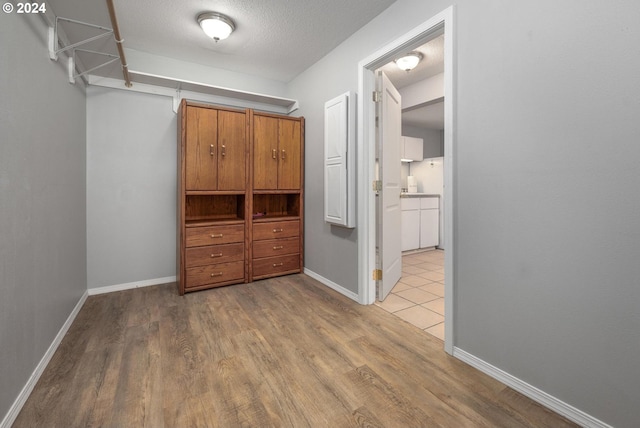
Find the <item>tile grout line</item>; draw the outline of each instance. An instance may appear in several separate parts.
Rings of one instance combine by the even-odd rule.
[[[424,257],[425,253],[418,253],[403,256],[403,267],[408,268],[409,272],[404,269],[400,282],[403,286],[408,287],[398,291],[391,290],[390,294],[412,305],[393,311],[379,304],[382,309],[402,319],[398,312],[418,307],[427,311],[433,315],[440,317],[444,317],[444,315],[421,305],[441,299],[445,297],[422,289],[420,287],[429,286],[444,286],[444,278],[435,280],[419,276],[431,272],[435,272],[435,270],[426,269],[419,267],[426,264],[438,266],[438,270],[443,269],[443,263],[442,256],[436,256],[440,260],[435,260],[432,255]],[[437,296],[435,299],[429,300],[423,303],[417,303],[398,294],[412,289],[418,289],[427,293]],[[444,321],[438,322],[423,328],[410,321],[404,320],[441,340],[442,338],[430,330],[442,325],[444,327]],[[430,282],[424,284],[414,285],[402,281],[402,277],[412,277],[412,276],[420,278],[420,281],[425,280]],[[419,256],[423,256],[418,263],[405,263],[404,260],[411,258],[416,258]],[[415,272],[420,271],[420,273],[412,273],[411,271]],[[428,261],[423,259],[428,257]]]

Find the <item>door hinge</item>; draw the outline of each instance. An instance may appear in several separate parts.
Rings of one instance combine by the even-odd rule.
[[[373,91],[372,94],[372,98],[373,102],[378,103],[381,101],[381,92],[379,91]]]
[[[372,183],[373,192],[374,191],[381,191],[382,189],[382,181],[378,180],[374,180]]]
[[[382,270],[380,269],[374,269],[372,273],[373,280],[380,281],[378,280],[382,280]]]

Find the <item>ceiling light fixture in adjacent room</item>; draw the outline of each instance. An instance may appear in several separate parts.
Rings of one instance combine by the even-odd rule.
[[[207,36],[213,39],[217,42],[226,39],[235,29],[234,22],[228,17],[222,14],[215,12],[205,12],[198,15],[197,20],[199,24]]]
[[[415,68],[422,59],[423,55],[418,52],[414,51],[409,53],[408,53],[394,61],[399,68],[408,72]]]

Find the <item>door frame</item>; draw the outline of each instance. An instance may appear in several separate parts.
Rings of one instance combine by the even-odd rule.
[[[454,291],[455,277],[454,264],[455,258],[453,216],[454,207],[454,183],[453,178],[455,130],[455,107],[454,76],[455,72],[454,51],[455,44],[454,21],[454,6],[451,6],[398,38],[385,45],[358,63],[358,88],[360,96],[357,101],[358,113],[358,137],[357,168],[358,176],[363,178],[357,184],[358,242],[358,299],[361,304],[374,304],[376,295],[376,282],[371,274],[376,267],[376,217],[375,194],[371,186],[375,178],[375,106],[371,96],[375,88],[375,70],[393,59],[395,55],[418,46],[440,31],[444,30],[444,114],[445,118],[444,141],[444,220],[445,244],[445,351],[452,355],[454,344]]]

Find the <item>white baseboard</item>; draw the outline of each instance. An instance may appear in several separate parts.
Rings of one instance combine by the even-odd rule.
[[[27,382],[0,424],[0,428],[10,428],[14,422],[32,391],[57,349],[66,333],[69,329],[86,300],[89,292],[85,291],[49,347],[31,375]]]
[[[357,294],[326,278],[304,267],[304,273],[336,291],[357,302],[359,302]]]
[[[166,277],[146,280],[127,283],[108,286],[87,289],[90,296],[95,295],[114,292],[144,287],[168,283],[176,281],[176,276],[169,276],[171,277]]]
[[[495,379],[501,382],[522,394],[585,428],[612,428],[611,426],[562,401],[555,397],[486,362],[459,348],[454,347],[453,356]]]

